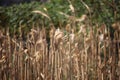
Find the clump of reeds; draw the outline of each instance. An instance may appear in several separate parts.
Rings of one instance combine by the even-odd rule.
[[[86,80],[90,79],[91,80],[95,79],[102,80],[106,79],[111,80],[119,80],[120,76],[119,77],[120,57],[119,39],[120,41],[119,31],[115,31],[114,35],[114,39],[111,39],[109,30],[106,26],[105,24],[104,24],[99,27],[95,26],[97,27],[90,29],[90,26],[89,26],[85,24],[80,24],[79,32],[75,32],[74,28],[71,27],[71,25],[67,25],[65,29],[56,28],[53,26],[50,31],[50,42],[47,41],[46,37],[46,32],[45,28],[34,27],[31,30],[27,35],[27,39],[23,40],[22,36],[16,37],[16,34],[12,39],[9,35],[9,30],[3,31],[0,32],[0,78],[3,80],[9,80],[7,79],[16,80],[14,79],[23,80],[64,80],[62,79],[69,80]],[[19,35],[22,35],[22,31],[21,34]]]
[[[76,18],[75,15],[75,10],[71,2],[68,0],[69,1],[71,12],[74,14],[71,16],[66,14],[62,12],[58,12],[68,18],[69,20],[65,28],[56,28],[52,24],[52,26],[49,32],[49,35],[46,33],[46,29],[42,26],[37,27],[33,27],[30,32],[26,35],[26,39],[23,39],[22,25],[21,27],[20,25],[19,31],[20,35],[13,34],[13,37],[10,37],[9,29],[5,30],[0,30],[0,79],[3,80],[119,80],[120,78],[120,46],[119,48],[120,42],[120,34],[118,22],[112,25],[112,26],[115,30],[113,39],[110,35],[111,33],[108,27],[104,24],[100,26],[96,25],[91,25],[90,20],[86,14],[82,15],[81,18]],[[50,20],[51,20],[49,16],[46,14],[40,11],[34,11],[32,12],[40,14],[42,15]],[[82,1],[85,6],[88,10],[90,13],[90,10],[88,6]],[[47,39],[48,35],[50,39],[50,41],[47,40]],[[76,21],[78,26],[76,27]]]

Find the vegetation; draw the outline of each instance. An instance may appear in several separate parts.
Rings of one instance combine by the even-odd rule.
[[[26,4],[15,5],[8,7],[1,7],[0,10],[0,39],[0,79],[3,80],[61,80],[119,80],[120,78],[120,28],[119,13],[120,7],[119,3],[120,2],[116,3],[110,0],[100,0],[102,1],[94,0],[87,0],[84,2],[81,0],[69,0],[65,1],[61,0],[51,0],[51,1],[43,4],[37,2],[33,2],[29,4],[25,3]]]
[[[101,0],[102,1],[92,0],[87,0],[83,3],[82,4],[82,0],[81,1],[77,0],[71,0],[71,2],[68,0],[69,1],[57,0],[52,0],[52,1],[44,3],[34,2],[30,3],[26,3],[18,5],[14,5],[9,7],[1,7],[0,10],[0,18],[2,18],[8,16],[5,19],[8,24],[10,24],[9,26],[13,28],[15,27],[19,27],[20,24],[24,25],[29,26],[34,23],[38,23],[40,24],[45,20],[44,24],[47,25],[52,22],[55,25],[59,26],[59,24],[64,25],[67,23],[68,19],[65,15],[59,13],[61,12],[65,14],[70,16],[74,16],[78,18],[83,14],[84,14],[88,15],[92,23],[95,24],[96,22],[103,23],[107,24],[109,26],[114,22],[118,20],[120,16],[119,14],[120,10],[120,5],[119,7],[120,2],[119,1],[115,3],[116,2],[111,1],[107,1]],[[35,10],[39,10],[43,12],[48,15],[51,19],[51,22],[46,19],[43,18],[46,18],[42,16],[39,14],[35,14],[31,12]],[[74,12],[70,9],[71,4],[74,9],[75,9]],[[3,15],[4,14],[6,15]]]
[[[118,52],[120,48],[119,45],[120,36],[118,31],[116,30],[114,34],[115,36],[114,40],[112,40],[109,33],[110,33],[106,26],[107,25],[104,25],[99,28],[90,29],[90,25],[85,24],[79,26],[79,31],[74,33],[74,29],[71,29],[71,26],[67,26],[66,29],[57,29],[53,26],[50,31],[49,36],[50,34],[50,43],[47,42],[46,36],[46,32],[45,28],[40,29],[39,27],[31,29],[31,32],[26,35],[27,37],[26,41],[21,37],[22,33],[20,31],[20,36],[18,37],[14,34],[12,39],[9,35],[9,29],[5,34],[2,30],[0,34],[1,35],[0,40],[0,53],[1,51],[0,58],[0,76],[1,80],[16,80],[14,79],[21,80],[72,80],[103,80],[119,80],[120,78],[120,74],[119,70],[120,66],[120,52]],[[63,31],[67,31],[66,33]]]

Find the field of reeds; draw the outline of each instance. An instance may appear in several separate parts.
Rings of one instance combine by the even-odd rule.
[[[120,27],[115,24],[112,25],[116,30],[112,33],[110,32],[109,28],[107,28],[105,24],[104,24],[100,26],[96,25],[84,24],[80,23],[77,30],[71,24],[67,24],[65,28],[55,28],[53,25],[49,31],[49,36],[46,32],[46,30],[43,26],[43,28],[37,27],[33,27],[29,33],[27,34],[25,39],[22,37],[23,33],[21,27],[19,30],[20,35],[13,34],[13,37],[10,37],[9,27],[8,29],[6,29],[0,30],[0,80],[120,80],[120,33],[119,28]],[[111,33],[114,36],[112,37],[111,38]],[[50,40],[47,39],[48,35]]]
[[[104,1],[100,4],[102,7],[98,8],[97,7],[98,4],[93,6],[93,12],[98,9],[102,9],[103,12],[97,12],[102,14],[104,11],[106,16],[107,14],[109,20],[116,22],[111,25],[112,22],[107,21],[106,17],[106,22],[102,21],[103,19],[99,20],[104,23],[102,24],[98,24],[99,22],[97,24],[97,19],[95,20],[91,18],[99,18],[99,14],[97,15],[92,15],[92,9],[86,4],[81,0],[81,3],[77,5],[80,7],[80,11],[82,11],[80,5],[82,5],[82,3],[86,10],[88,12],[79,18],[76,14],[79,13],[74,7],[72,3],[70,0],[66,0],[69,2],[67,3],[69,7],[65,7],[65,10],[66,11],[60,11],[64,9],[64,8],[61,7],[59,11],[56,7],[53,3],[47,8],[43,6],[43,11],[32,9],[32,13],[31,13],[31,9],[27,14],[26,7],[28,11],[35,4],[32,4],[29,9],[27,4],[25,8],[26,9],[24,9],[20,7],[20,12],[19,13],[19,9],[15,10],[14,11],[15,7],[8,9],[13,13],[8,12],[9,16],[11,16],[10,18],[10,22],[11,26],[9,27],[4,28],[6,25],[8,21],[5,21],[2,16],[0,19],[3,19],[3,21],[1,20],[0,29],[0,80],[120,80],[120,21],[117,22],[117,17],[120,18],[117,15],[117,8],[115,3],[110,4],[110,7],[113,7],[114,10],[111,10],[108,12],[109,10],[104,10],[103,5],[105,9],[106,9]],[[40,25],[36,25],[33,21],[29,19],[32,17],[28,13],[33,14],[37,14],[43,17],[43,18],[38,17],[36,16],[31,19],[36,20],[39,18]],[[31,28],[30,31],[26,32],[24,31],[25,26],[30,26],[26,28]],[[61,16],[63,17],[56,18],[54,17],[56,14]],[[114,17],[111,18],[111,13],[114,11]],[[17,30],[13,29],[12,25],[17,27]],[[63,13],[68,10],[71,14]],[[30,25],[22,25],[22,21],[23,22]],[[57,22],[57,20],[61,23],[55,24],[55,21]],[[65,26],[62,25],[64,22],[64,18],[65,20]],[[49,13],[54,13],[51,17]],[[49,9],[52,9],[51,12],[49,12]],[[48,22],[47,26],[44,24]],[[24,12],[22,13],[21,11],[25,11],[25,14]],[[73,4],[78,3],[77,1]],[[34,23],[33,25],[30,24]],[[57,1],[60,2],[60,0]],[[55,20],[54,19],[51,18],[55,18]],[[4,16],[2,13],[1,14]],[[62,22],[63,19],[63,23]]]

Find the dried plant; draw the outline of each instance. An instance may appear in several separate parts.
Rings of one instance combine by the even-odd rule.
[[[71,28],[71,24],[67,24],[66,29],[55,28],[54,26],[52,27],[49,33],[50,38],[50,42],[47,41],[47,36],[45,28],[33,27],[29,33],[27,34],[27,38],[25,42],[22,38],[22,36],[17,37],[16,38],[14,33],[14,37],[10,37],[9,33],[9,29],[5,32],[1,30],[0,33],[0,79],[3,80],[55,80],[119,80],[120,78],[120,71],[119,73],[120,67],[120,41],[120,35],[118,30],[115,30],[114,35],[114,39],[111,39],[109,30],[104,23],[102,26],[94,28],[91,29],[89,24],[82,24],[80,21],[79,31],[76,31],[72,26]],[[22,28],[20,28],[20,35],[22,35]]]

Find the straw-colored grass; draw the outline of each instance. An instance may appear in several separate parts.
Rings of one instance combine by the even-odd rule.
[[[63,28],[63,26],[60,26],[60,28],[54,28],[59,26],[54,26],[50,27],[51,29],[49,30],[49,34],[48,36],[48,32],[44,26],[47,27],[49,26],[42,25],[42,21],[41,24],[42,26],[37,27],[33,27],[30,32],[26,35],[23,34],[23,30],[22,31],[23,28],[21,24],[19,27],[19,35],[16,35],[14,31],[13,33],[13,37],[10,36],[10,29],[0,30],[0,80],[120,80],[120,21],[117,22],[110,26],[115,30],[114,33],[110,32],[109,28],[104,24],[100,26],[99,27],[97,23],[94,25],[92,25],[91,18],[92,18],[91,14],[91,10],[87,4],[82,0],[80,0],[85,7],[89,14],[89,17],[85,14],[80,17],[81,18],[76,17],[76,14],[75,9],[70,0],[67,0],[69,3],[70,10],[72,15],[65,14],[64,12],[58,11],[59,14],[67,18],[69,20],[65,22],[68,24]],[[47,14],[41,11],[36,10],[32,12],[35,13],[39,14],[45,18],[44,20],[50,19],[49,20],[49,22],[53,24],[51,20],[52,20],[48,12]],[[47,39],[49,35],[50,40],[51,41],[47,40]],[[27,38],[25,40],[23,37],[23,35]],[[47,12],[47,10],[45,7],[45,11]],[[110,35],[113,34],[113,36]]]
[[[18,36],[14,34],[14,36],[12,39],[9,35],[9,30],[4,31],[0,30],[0,80],[120,80],[120,36],[119,32],[120,33],[119,29],[115,29],[117,30],[113,33],[115,35],[114,36],[113,40],[110,36],[110,32],[108,28],[107,28],[105,24],[99,27],[97,26],[89,26],[86,24],[80,24],[79,27],[79,31],[76,31],[74,27],[72,27],[68,24],[65,29],[56,29],[53,27],[51,28],[49,36],[50,36],[50,42],[48,42],[46,38],[47,36],[45,28],[39,28],[39,27],[31,29],[31,31],[25,36],[28,38],[24,41],[22,37],[22,33],[21,31],[19,37],[15,37]],[[116,27],[114,23],[113,27]]]

